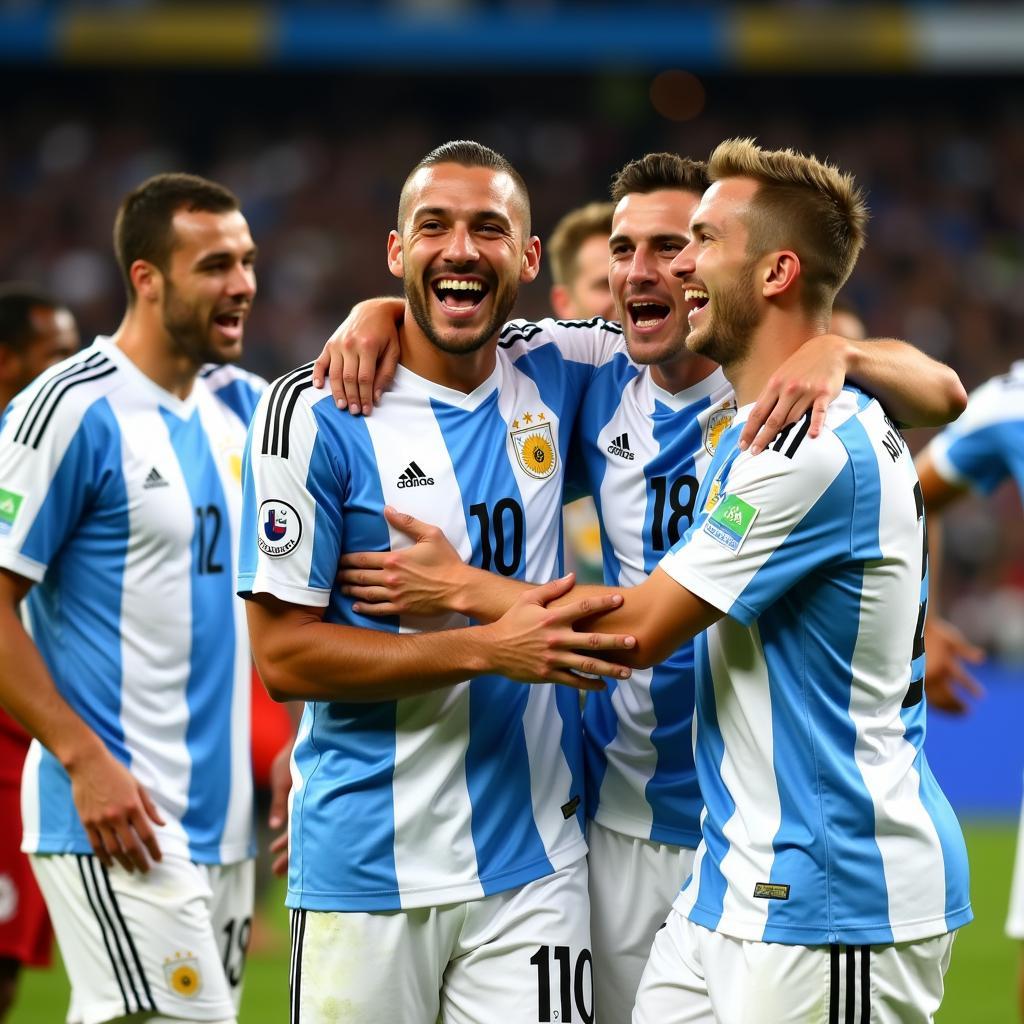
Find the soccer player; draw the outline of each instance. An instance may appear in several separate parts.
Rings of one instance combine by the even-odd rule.
[[[304,1024],[335,1019],[340,1005],[353,1017],[419,1024],[466,1022],[591,1018],[592,1005],[578,694],[565,686],[520,686],[513,678],[596,687],[574,671],[629,673],[595,657],[596,645],[620,648],[627,639],[573,632],[572,623],[590,610],[584,602],[552,614],[544,605],[571,585],[564,579],[525,596],[500,623],[464,628],[464,616],[378,621],[359,616],[333,583],[342,552],[402,544],[380,513],[391,502],[440,519],[468,562],[513,577],[547,581],[559,573],[562,478],[569,424],[596,363],[618,346],[617,330],[565,327],[587,358],[570,358],[545,337],[498,339],[520,286],[538,271],[539,241],[530,234],[529,200],[521,178],[503,157],[474,142],[451,142],[431,152],[408,174],[388,248],[389,270],[405,284],[402,358],[392,390],[373,419],[353,418],[312,387],[311,363],[279,379],[259,404],[247,448],[239,590],[248,600],[250,632],[260,674],[273,697],[307,701],[295,746],[287,903],[292,909],[292,1020]]]
[[[688,313],[700,300],[685,296],[670,267],[687,240],[690,217],[708,183],[704,164],[659,152],[629,164],[613,179],[612,194],[616,204],[611,241],[610,283],[631,361],[619,357],[600,369],[586,392],[576,430],[568,474],[576,486],[597,496],[602,526],[608,584],[640,584],[693,520],[696,492],[721,434],[736,414],[732,388],[713,361],[687,352]],[[701,804],[690,747],[693,704],[693,650],[687,643],[660,665],[589,695],[584,712],[592,938],[595,961],[595,1007],[606,1022],[628,1021],[650,945],[690,867],[699,838]],[[394,517],[391,525],[410,529],[418,541],[413,549],[383,556],[345,556],[341,578],[360,611],[374,613],[369,601],[384,599],[383,611],[436,612],[467,600],[473,589],[462,580],[456,552],[440,548],[442,537],[419,522]],[[954,374],[901,343],[876,342],[854,347],[833,338],[808,345],[812,380],[841,384],[847,363],[912,421],[945,415],[959,385]],[[913,408],[915,392],[944,398],[933,408]],[[781,371],[781,380],[800,381],[804,372]],[[907,380],[929,380],[925,389],[907,389]],[[398,578],[408,571],[407,588],[400,594]],[[842,358],[828,354],[841,346]]]
[[[756,457],[738,448],[742,419],[778,363],[826,323],[833,298],[851,271],[863,243],[866,208],[850,176],[791,151],[765,152],[744,139],[717,146],[709,163],[712,184],[692,218],[690,242],[673,263],[681,283],[707,294],[690,316],[689,350],[719,361],[735,389],[740,413],[721,439],[697,498],[697,518],[684,538],[601,625],[635,632],[639,662],[657,662],[683,639],[708,629],[697,642],[695,757],[705,809],[694,869],[655,941],[637,998],[633,1021],[815,1022],[846,1020],[929,1021],[939,1006],[954,930],[970,920],[966,853],[958,825],[924,758],[923,639],[927,570],[921,488],[903,439],[875,401],[851,388],[830,406],[822,434],[812,439],[807,415]]]
[[[235,1021],[252,904],[252,806],[248,718],[250,662],[241,602],[233,597],[234,544],[241,501],[239,478],[245,432],[261,383],[228,365],[238,359],[255,288],[255,246],[235,196],[221,186],[191,175],[165,174],[147,180],[122,201],[113,237],[129,305],[118,331],[54,367],[12,401],[0,434],[0,699],[34,737],[23,780],[24,844],[47,902],[72,986],[71,1021]],[[31,638],[16,615],[22,598],[30,606]]]
[[[594,202],[568,212],[557,224],[546,245],[553,283],[550,292],[551,306],[557,318],[583,320],[598,316],[610,319],[614,316],[614,304],[608,281],[608,238],[611,232],[614,204],[606,202]]]
[[[0,813],[7,825],[0,842],[0,1020],[4,1019],[12,1006],[22,965],[41,967],[51,963],[52,931],[46,909],[26,856],[20,851],[21,833],[20,789],[22,769],[31,738],[12,717],[0,709]],[[12,398],[48,367],[74,353],[80,344],[73,314],[51,296],[33,286],[11,283],[0,287],[0,417]],[[4,508],[0,498],[0,524],[4,521]]]
[[[1024,361],[1015,362],[1006,374],[989,380],[971,394],[966,412],[957,421],[939,434],[918,456],[917,464],[926,512],[937,526],[944,510],[971,490],[990,495],[1001,483],[1012,479],[1024,499]],[[961,691],[977,696],[981,689],[962,663],[980,661],[983,651],[966,642],[957,628],[931,613],[925,631],[925,644],[928,660],[926,683],[929,701],[940,700],[948,710],[961,713],[967,709]],[[1024,812],[1023,808],[1006,930],[1010,938],[1024,941]],[[1022,945],[1018,984],[1019,1012],[1024,1021],[1024,949]],[[937,546],[933,535],[932,550]]]
[[[608,282],[608,238],[610,234],[614,204],[606,202],[594,202],[566,213],[555,227],[545,247],[553,281],[550,293],[550,303],[556,318],[586,320],[597,316],[611,319],[614,315],[614,306]],[[566,505],[563,511],[568,562],[576,565],[577,577],[587,582],[600,580],[602,567],[599,523],[592,498],[585,497]]]

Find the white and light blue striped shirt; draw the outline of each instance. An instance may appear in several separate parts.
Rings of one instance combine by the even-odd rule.
[[[352,418],[311,386],[308,366],[274,383],[255,415],[247,451],[239,592],[268,593],[293,604],[326,608],[325,621],[400,632],[465,625],[462,617],[375,620],[357,615],[333,582],[343,552],[407,547],[409,539],[390,530],[381,513],[386,503],[440,527],[466,562],[518,579],[545,582],[561,572],[561,512],[564,462],[572,423],[594,366],[610,358],[620,341],[617,330],[584,325],[551,328],[579,341],[574,352],[562,354],[542,326],[515,322],[503,329],[494,372],[470,394],[452,391],[400,367],[393,387],[370,419]],[[530,686],[488,675],[419,696],[373,703],[307,702],[293,757],[288,905],[319,910],[390,910],[462,902],[516,887],[560,869],[585,855],[580,715],[576,692],[562,686]]]
[[[93,345],[49,371],[15,399],[4,416],[0,444],[0,566],[36,582],[28,598],[35,641],[62,696],[144,786],[168,822],[156,831],[162,848],[202,863],[229,863],[252,855],[252,800],[249,737],[250,662],[243,604],[233,596],[235,546],[241,505],[240,468],[246,428],[263,382],[229,366],[204,370],[186,400],[165,392],[107,339],[99,337]],[[91,849],[74,807],[69,778],[55,758],[36,741],[29,752],[23,779],[24,850],[32,853],[86,853]]]
[[[927,764],[923,749],[925,726],[923,627],[928,589],[921,491],[904,441],[876,402],[849,388],[830,407],[822,436],[807,438],[807,418],[787,430],[763,453],[751,458],[736,447],[746,408],[722,439],[702,488],[694,527],[660,565],[674,580],[727,614],[696,641],[696,762],[706,808],[694,870],[674,906],[697,923],[737,938],[802,945],[891,943],[926,938],[957,928],[971,919],[966,851],[958,823]]]

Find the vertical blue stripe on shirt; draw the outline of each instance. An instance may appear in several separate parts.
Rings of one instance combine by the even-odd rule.
[[[227,506],[221,479],[198,411],[185,421],[164,409],[160,409],[188,491],[194,517],[194,530],[189,584],[191,591],[191,639],[188,682],[185,695],[189,713],[185,739],[191,763],[208,766],[202,773],[192,773],[189,784],[189,802],[181,820],[193,851],[219,845],[230,797],[232,752],[230,742],[225,742],[223,722],[230,721],[235,667],[235,630],[231,540]]]
[[[714,685],[709,658],[707,634],[702,632],[694,639],[696,702],[701,708],[701,737],[696,749],[696,765],[701,791],[705,804],[715,807],[717,820],[727,822],[735,812],[736,805],[721,775],[721,768],[726,752],[719,724],[715,702]],[[713,931],[721,918],[727,886],[720,867],[729,849],[729,843],[722,833],[709,828],[704,830],[705,855],[701,866],[693,919]]]
[[[523,815],[522,808],[532,806],[532,790],[523,718],[529,690],[523,685],[492,676],[476,677],[470,684],[470,721],[466,766],[467,785],[473,810],[472,829],[479,875],[486,894],[508,888],[509,878],[501,876],[510,862],[543,863],[548,857],[532,815]],[[483,498],[490,523],[498,501],[510,498],[525,507],[506,449],[508,426],[499,411],[497,390],[471,412],[431,400],[431,407],[448,451],[461,494],[472,550],[472,564],[481,566],[483,548],[480,517],[469,510]],[[513,576],[525,579],[526,565],[525,549]],[[488,495],[479,494],[479,481],[488,480],[493,489]],[[510,546],[501,556],[507,561],[512,557]],[[492,528],[487,547],[497,542]],[[489,794],[489,802],[480,801],[481,793]],[[523,525],[528,536],[531,523]],[[518,835],[511,831],[518,822]],[[465,427],[472,420],[474,429]]]
[[[309,725],[305,740],[296,745],[295,760],[304,784],[293,802],[287,906],[329,909],[333,903],[317,903],[318,894],[358,896],[365,909],[394,910],[398,881],[394,855],[395,826],[392,782],[395,768],[397,701],[376,702],[308,701],[299,735]],[[386,502],[364,419],[350,417],[325,400],[314,406],[319,428],[310,460],[307,486],[318,500],[310,585],[331,588],[341,551],[386,551],[391,547],[388,526],[380,511]],[[351,611],[352,600],[334,588],[323,620],[390,632],[398,631],[398,618],[360,616]],[[322,489],[323,481],[332,479],[337,472],[329,451],[344,449],[349,470],[348,486],[356,486],[344,515],[337,503],[337,492]],[[331,836],[331,850],[303,848],[306,836]],[[358,856],[346,857],[343,851],[358,848]],[[377,904],[367,893],[381,893]]]

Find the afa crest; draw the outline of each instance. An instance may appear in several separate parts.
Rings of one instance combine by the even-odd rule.
[[[524,413],[521,418],[513,421],[509,436],[518,461],[525,472],[537,479],[546,479],[554,473],[558,461],[551,424],[546,421],[545,413],[536,414]]]
[[[196,996],[201,991],[202,983],[198,960],[190,953],[179,953],[165,959],[164,964],[164,972],[168,985],[176,994],[187,998]]]
[[[706,450],[713,455],[723,434],[732,423],[736,415],[737,410],[734,404],[729,403],[712,413],[706,424],[704,441]]]

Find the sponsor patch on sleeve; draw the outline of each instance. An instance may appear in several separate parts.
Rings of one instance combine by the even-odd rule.
[[[270,557],[279,557],[289,554],[299,543],[302,533],[302,525],[297,512],[290,504],[277,499],[271,499],[263,502],[260,506],[257,529],[257,541],[260,551]]]
[[[738,552],[750,530],[758,514],[759,510],[735,495],[727,495],[717,502],[713,510],[704,522],[703,530],[716,541],[734,553]]]
[[[23,495],[0,487],[0,535],[6,535],[11,532],[23,501]]]

